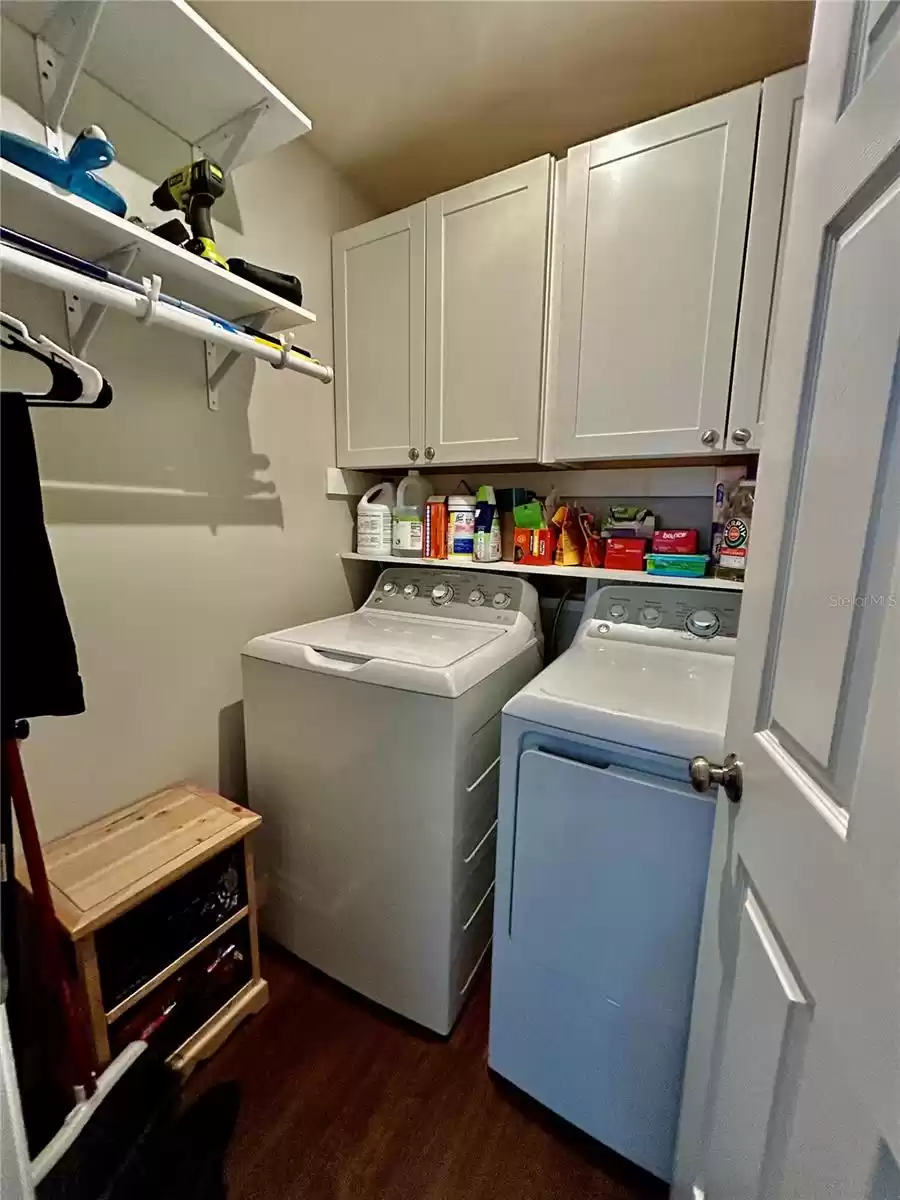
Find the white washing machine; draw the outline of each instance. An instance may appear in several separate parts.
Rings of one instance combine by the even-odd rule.
[[[262,814],[260,859],[269,887],[262,920],[266,931],[301,958],[373,1000],[441,1034],[449,1032],[491,941],[502,705],[541,669],[537,593],[525,580],[481,572],[427,567],[388,567],[359,611],[255,638],[243,651],[243,673],[248,781],[251,806]]]
[[[697,754],[722,762],[740,603],[739,593],[697,587],[622,583],[604,587],[591,600],[572,646],[507,704],[504,708],[489,1055],[491,1067],[566,1119],[665,1180],[671,1176],[715,805],[690,787],[689,760]]]

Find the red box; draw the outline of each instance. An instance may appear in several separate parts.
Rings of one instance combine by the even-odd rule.
[[[647,544],[646,539],[637,539],[607,538],[606,543],[606,550],[604,564],[606,569],[643,571],[645,567],[644,558]]]
[[[696,554],[698,549],[698,531],[694,529],[682,529],[678,530],[657,530],[654,534],[652,542],[652,552],[660,554]]]
[[[551,529],[540,529],[536,530],[516,528],[514,543],[514,561],[528,565],[536,565],[549,566],[553,564],[557,538],[556,532]]]

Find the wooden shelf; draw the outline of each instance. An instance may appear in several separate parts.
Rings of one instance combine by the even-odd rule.
[[[43,847],[56,916],[73,941],[83,939],[210,858],[244,838],[261,824],[261,816],[197,785],[176,785],[67,834]],[[21,883],[30,886],[21,858],[16,865]]]
[[[373,557],[351,552],[340,552],[340,558],[344,560],[404,566],[427,566],[441,568],[487,571],[497,573],[530,574],[552,577],[571,577],[602,581],[623,581],[651,583],[661,585],[700,587],[732,591],[743,591],[743,583],[709,577],[682,577],[651,574],[645,571],[627,571],[579,567],[535,566],[504,561],[488,564],[465,561],[434,560],[396,556]]]
[[[107,1023],[111,1024],[151,992],[160,984],[183,968],[188,963],[217,939],[248,916],[250,908],[245,905],[217,927],[111,1009],[106,1012]]]
[[[244,320],[264,312],[269,314],[265,323],[266,332],[275,332],[315,322],[315,314],[161,239],[149,231],[63,190],[11,162],[0,161],[0,201],[5,225],[83,258],[97,260],[134,245],[139,253],[131,271],[132,277],[160,275],[163,291],[231,321]]]
[[[151,3],[135,3],[130,0],[109,0],[102,7],[83,65],[84,72],[186,142],[216,159],[223,132],[251,110],[259,110],[259,117],[231,165],[238,166],[310,131],[312,121],[183,0],[155,0]],[[57,4],[52,0],[15,0],[4,7],[4,14],[33,35],[44,38],[62,52],[77,20],[90,20],[90,13],[78,14],[79,5]],[[53,15],[60,7],[74,14],[68,23]]]
[[[200,1061],[213,1055],[245,1017],[259,1012],[266,1005],[268,998],[268,983],[260,979],[247,983],[194,1034],[171,1054],[166,1061],[185,1078]]]

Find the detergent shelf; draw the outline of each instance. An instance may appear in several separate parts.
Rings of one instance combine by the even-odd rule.
[[[34,37],[40,51],[46,123],[52,130],[60,127],[79,76],[83,72],[228,170],[311,131],[311,120],[183,0],[155,0],[151,3],[135,3],[130,0],[86,0],[82,3],[55,3],[50,0],[15,1],[4,6],[4,14]]]
[[[480,563],[465,561],[435,560],[394,556],[375,557],[362,555],[355,552],[341,552],[340,557],[344,560],[405,566],[429,566],[441,568],[472,570],[483,570],[497,573],[530,574],[553,577],[574,577],[601,582],[614,581],[649,582],[660,585],[668,585],[709,588],[742,592],[744,583],[708,577],[700,578],[652,575],[645,571],[626,571],[601,568],[541,566],[502,561],[493,563]]]
[[[0,201],[5,225],[89,260],[105,259],[111,268],[134,278],[159,274],[164,292],[207,309],[228,320],[245,320],[271,333],[315,322],[315,314],[161,239],[148,230],[61,189],[13,163],[0,160]],[[133,248],[137,251],[130,271],[114,264],[117,256],[123,256]]]

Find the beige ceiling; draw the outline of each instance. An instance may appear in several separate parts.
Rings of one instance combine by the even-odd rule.
[[[386,212],[549,150],[559,152],[582,141],[721,92],[806,60],[812,5],[803,0],[198,0],[195,7],[314,120],[313,143]]]

